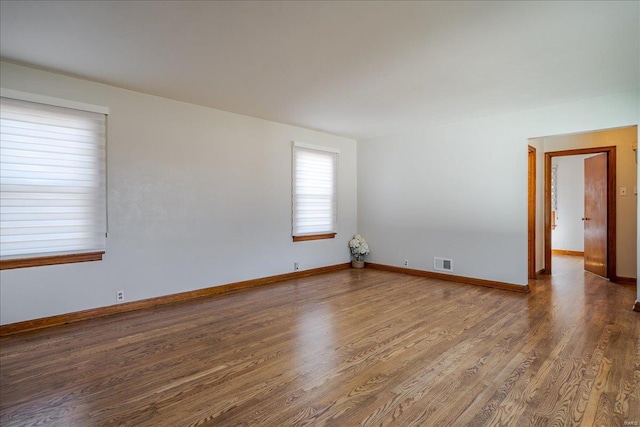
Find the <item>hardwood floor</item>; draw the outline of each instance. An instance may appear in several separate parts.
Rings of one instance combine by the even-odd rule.
[[[294,425],[381,426],[551,426],[570,425],[619,426],[640,424],[640,314],[631,310],[635,297],[635,286],[612,284],[581,270],[579,257],[555,257],[553,278],[532,280],[529,295],[376,270],[344,270],[229,294],[0,338],[0,423],[3,427],[38,425],[73,426],[290,426]]]

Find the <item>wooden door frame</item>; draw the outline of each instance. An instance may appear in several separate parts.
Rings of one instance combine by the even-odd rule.
[[[528,279],[536,279],[536,193],[536,148],[528,144]]]
[[[616,146],[585,148],[559,151],[545,152],[544,214],[545,234],[544,250],[545,262],[545,274],[552,274],[551,225],[551,169],[553,157],[569,156],[587,154],[600,154],[602,153],[607,155],[607,277],[613,282],[617,281],[616,268],[616,151]]]

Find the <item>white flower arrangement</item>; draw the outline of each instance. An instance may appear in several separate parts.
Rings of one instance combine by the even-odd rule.
[[[356,261],[363,261],[366,255],[370,253],[368,245],[364,238],[361,235],[357,234],[349,241],[350,252]]]

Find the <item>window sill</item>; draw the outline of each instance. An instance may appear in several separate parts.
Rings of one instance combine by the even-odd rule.
[[[314,240],[331,239],[335,238],[335,237],[337,233],[326,233],[324,234],[311,235],[297,236],[293,236],[293,242],[307,241]]]
[[[41,266],[73,263],[93,261],[98,261],[102,260],[104,252],[94,252],[92,253],[72,254],[64,255],[48,256],[28,258],[4,260],[0,261],[0,270],[22,268]]]

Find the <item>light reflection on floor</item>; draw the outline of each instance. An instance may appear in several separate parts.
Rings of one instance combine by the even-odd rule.
[[[308,375],[310,381],[305,381],[304,389],[312,389],[327,380],[326,374],[336,369],[335,351],[337,346],[336,340],[334,310],[329,304],[320,304],[312,306],[307,306],[300,312],[296,352],[298,361],[298,369]]]

